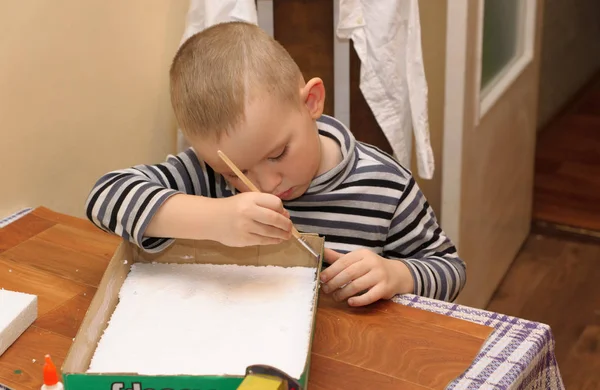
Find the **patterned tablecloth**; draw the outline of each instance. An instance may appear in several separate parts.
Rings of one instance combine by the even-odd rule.
[[[554,389],[564,389],[554,352],[555,344],[550,327],[544,324],[482,310],[408,294],[393,299],[397,303],[493,327],[495,329],[483,346],[480,352],[468,370],[449,384],[448,389]],[[0,220],[0,228],[25,215],[33,209],[28,208]]]
[[[0,228],[2,228],[6,226],[12,222],[18,219],[32,211],[32,208],[25,208],[15,213],[2,218],[0,218]]]
[[[413,295],[405,295],[394,298],[394,302],[492,327],[495,329],[485,343],[469,369],[449,384],[448,389],[565,389],[559,370],[555,356],[555,342],[550,327],[544,324],[487,311],[421,297]]]

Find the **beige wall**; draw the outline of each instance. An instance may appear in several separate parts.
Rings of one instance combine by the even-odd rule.
[[[545,126],[569,101],[600,69],[600,0],[545,0],[543,34],[540,77],[540,96],[538,116],[538,128]]]
[[[85,199],[95,180],[104,172],[134,164],[158,162],[175,149],[175,127],[168,96],[168,67],[182,35],[188,1],[131,0],[127,1],[88,0],[32,1],[7,0],[0,2],[0,122],[0,217],[24,207],[46,206],[61,212],[82,216]]]
[[[412,167],[417,181],[439,219],[441,215],[441,195],[443,134],[444,112],[446,32],[446,19],[447,13],[446,0],[419,0],[421,25],[422,45],[426,78],[428,85],[430,136],[436,166],[434,176],[431,180],[419,179],[416,168],[416,160],[413,155]]]

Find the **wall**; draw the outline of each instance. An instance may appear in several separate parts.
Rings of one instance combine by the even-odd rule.
[[[545,0],[545,5],[540,78],[540,95],[538,119],[538,129],[544,127],[569,101],[600,69],[600,2],[596,0]]]
[[[3,168],[0,172],[0,217],[24,207],[47,206],[57,211],[83,217],[84,201],[95,180],[106,171],[139,163],[159,162],[175,148],[175,127],[168,96],[168,67],[183,32],[187,1],[155,1],[139,0],[122,2],[94,0],[28,1],[10,0],[0,2],[0,54],[0,164]]]

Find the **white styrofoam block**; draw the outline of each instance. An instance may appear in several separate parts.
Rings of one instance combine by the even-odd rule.
[[[37,296],[29,294],[1,289],[0,292],[0,357],[37,318]]]
[[[152,264],[134,263],[120,291],[119,302],[95,351],[88,372],[127,372],[149,375],[244,375],[247,365],[266,364],[279,368],[297,379],[303,371],[310,344],[316,269],[303,267],[248,266],[196,264]]]

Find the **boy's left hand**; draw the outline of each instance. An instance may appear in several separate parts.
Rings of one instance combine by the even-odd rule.
[[[345,255],[326,248],[324,253],[326,262],[331,264],[328,268],[321,272],[322,290],[326,293],[333,293],[334,300],[341,301],[348,299],[348,304],[352,306],[360,306],[367,305],[381,299],[389,299],[398,294],[413,292],[413,281],[409,269],[402,261],[386,259],[366,249],[356,250]],[[365,290],[364,294],[355,296]]]

